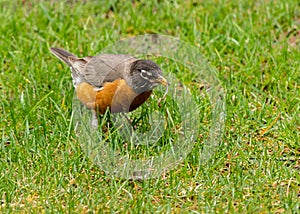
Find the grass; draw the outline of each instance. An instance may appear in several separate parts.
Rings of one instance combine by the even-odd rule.
[[[80,2],[74,1],[25,1],[0,1],[0,14],[2,22],[0,26],[1,40],[0,106],[1,110],[0,125],[1,134],[0,153],[0,211],[4,213],[53,212],[85,213],[90,212],[175,213],[179,212],[220,213],[298,213],[300,208],[300,151],[299,138],[300,121],[299,28],[300,13],[298,1],[205,1],[201,3],[182,1],[165,2],[137,1],[109,1],[102,3],[95,1]],[[199,52],[217,69],[219,78],[226,91],[226,120],[222,143],[211,160],[203,165],[199,164],[199,150],[201,146],[201,137],[186,159],[175,169],[159,178],[141,181],[124,180],[107,175],[86,156],[81,148],[72,123],[73,88],[68,69],[49,53],[49,47],[55,46],[62,47],[79,55],[94,55],[110,44],[121,39],[147,33],[153,33],[171,35],[199,48]],[[182,69],[178,69],[178,75],[192,88],[199,107],[204,109],[198,86]],[[169,70],[182,67],[171,64]],[[204,126],[206,120],[202,118]]]

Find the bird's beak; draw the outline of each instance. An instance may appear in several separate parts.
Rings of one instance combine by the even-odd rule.
[[[163,85],[163,86],[167,86],[169,84],[168,81],[162,76],[160,75],[155,79],[155,83],[156,82]]]

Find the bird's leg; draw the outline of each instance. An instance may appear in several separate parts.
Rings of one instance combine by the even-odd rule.
[[[97,112],[96,111],[92,111],[92,118],[91,122],[92,128],[98,128],[98,121]]]

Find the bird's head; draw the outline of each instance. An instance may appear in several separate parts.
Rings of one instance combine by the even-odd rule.
[[[130,70],[130,76],[131,80],[129,85],[130,85],[135,92],[139,94],[143,92],[152,90],[155,87],[160,84],[167,86],[168,84],[167,80],[162,76],[162,72],[160,68],[157,64],[150,60],[137,60],[132,63]]]

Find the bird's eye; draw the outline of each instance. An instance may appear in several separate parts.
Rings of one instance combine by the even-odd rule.
[[[151,71],[142,69],[140,69],[140,73],[148,76],[152,76],[152,75]]]
[[[141,73],[146,73],[147,71],[143,69],[136,69]]]

